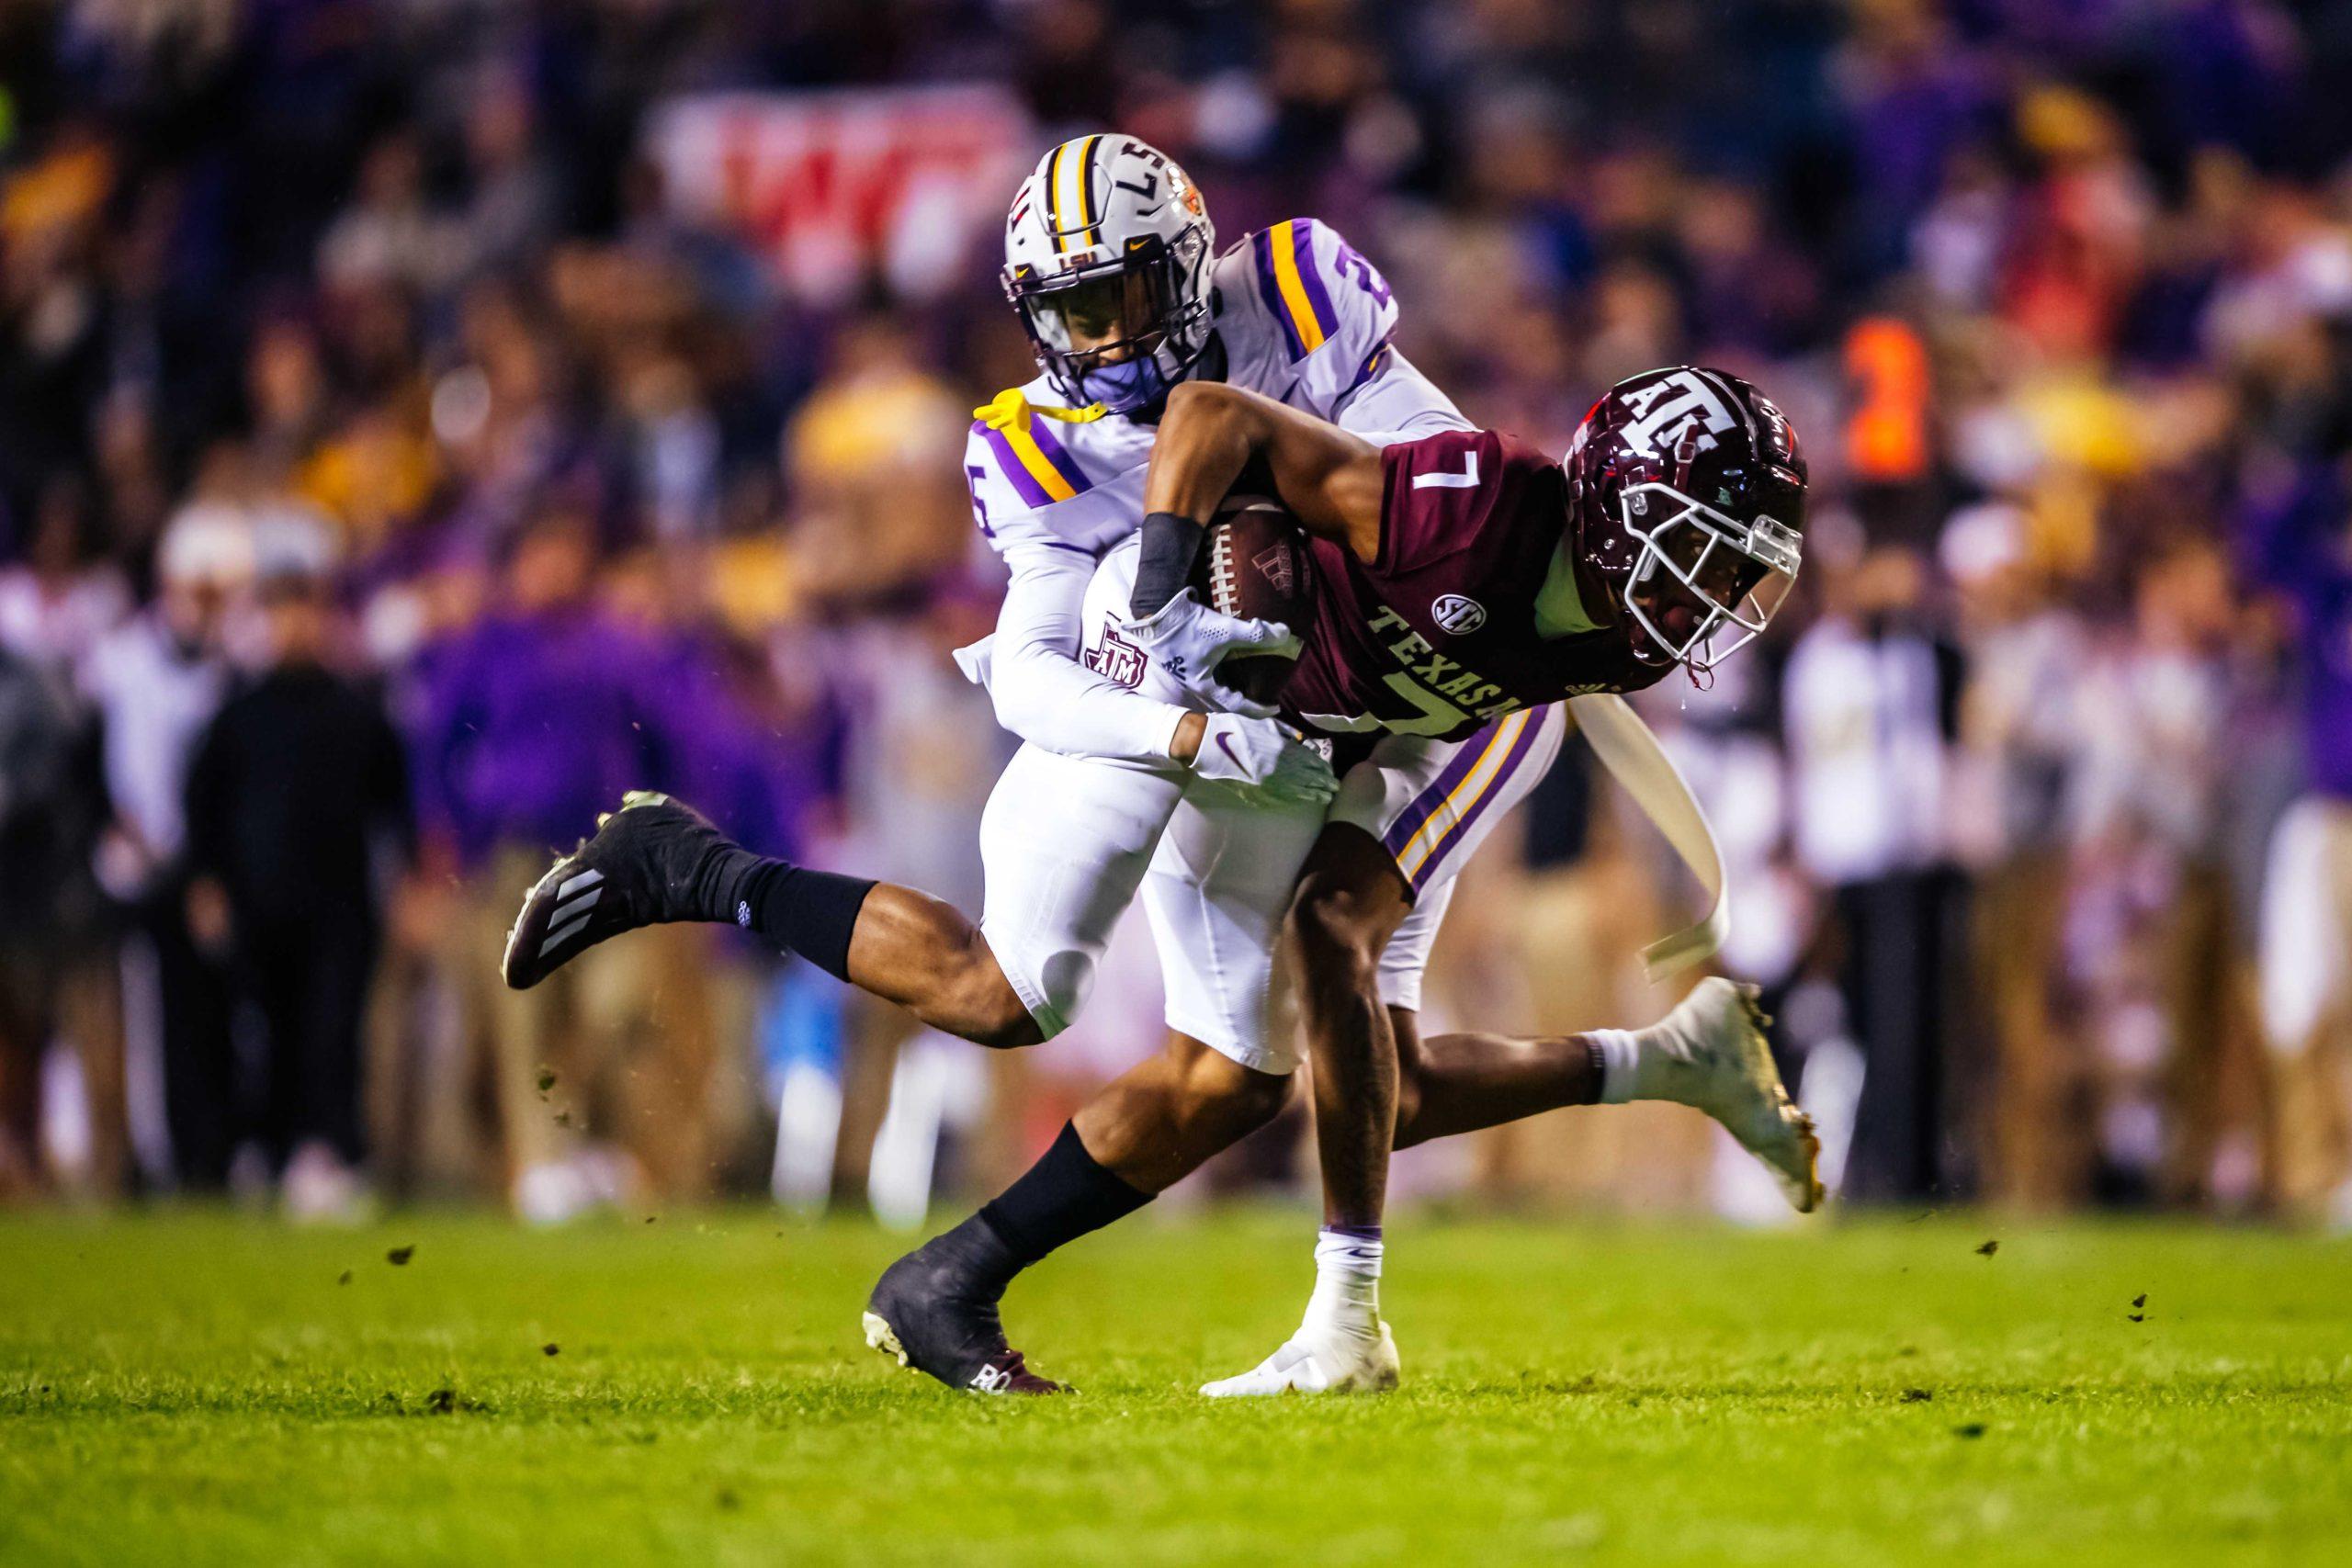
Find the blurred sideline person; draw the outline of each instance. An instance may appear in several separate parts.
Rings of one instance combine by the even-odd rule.
[[[2201,1203],[2209,1197],[2233,1108],[2260,1076],[2254,1022],[2239,1001],[2237,923],[2224,863],[2233,751],[2222,740],[2237,693],[2223,646],[2234,612],[2220,552],[2202,539],[2154,541],[2132,570],[2132,637],[2100,645],[2072,679],[2080,701],[2079,760],[2072,776],[2076,862],[2069,918],[2075,949],[2086,920],[2104,923],[2112,937],[2075,960],[2095,1054],[2096,1195],[2111,1202]]]
[[[186,506],[167,527],[157,552],[159,591],[153,604],[96,645],[83,671],[83,687],[97,711],[109,822],[98,846],[98,874],[108,893],[130,907],[141,945],[126,951],[126,975],[127,988],[152,973],[152,1007],[125,1010],[151,1019],[160,1067],[167,1168],[156,1174],[188,1193],[218,1192],[226,1187],[232,1158],[246,1127],[232,1054],[227,978],[216,959],[200,950],[189,930],[183,860],[187,771],[198,739],[227,694],[232,675],[223,649],[227,619],[251,583],[252,539],[241,511],[207,499]]]
[[[1958,589],[1960,634],[1971,673],[1961,711],[1962,758],[1972,791],[1976,885],[1970,942],[1991,1044],[1990,1082],[1976,1119],[1984,1190],[1993,1200],[2044,1211],[2078,1199],[2087,1190],[2095,1133],[2085,1112],[2092,1089],[2080,1030],[2059,1000],[2063,942],[2072,871],[2065,810],[2075,754],[2084,743],[2077,676],[2090,652],[2079,618],[2055,599],[2029,553],[2029,518],[2015,505],[1990,502],[1953,514],[1939,541],[1939,558]]]
[[[983,872],[972,832],[1008,749],[989,716],[987,694],[959,676],[949,650],[986,633],[992,607],[958,590],[967,566],[980,550],[960,460],[971,429],[968,404],[918,360],[918,345],[905,325],[877,314],[854,321],[831,347],[827,373],[785,429],[790,586],[813,619],[799,657],[821,667],[862,720],[842,736],[840,840],[824,848],[825,862],[861,864],[888,880],[925,887],[962,908],[980,902]],[[986,1064],[935,1031],[911,1032],[902,1012],[854,997],[830,1092],[848,1099],[826,1156],[847,1174],[863,1164],[868,1206],[896,1229],[918,1225],[935,1189],[940,1159],[958,1153],[942,1134],[987,1122]],[[804,1100],[792,1113],[801,1156],[814,1156]],[[802,971],[788,985],[835,987]],[[796,1092],[804,1097],[815,1087],[804,1069]],[[813,1067],[822,1052],[803,1055],[803,1069]]]
[[[1923,585],[1921,563],[1905,547],[1880,546],[1866,554],[1843,583],[1833,585],[1832,610],[1801,637],[1783,674],[1798,854],[1811,878],[1830,891],[1838,938],[1840,984],[1849,1026],[1864,1055],[1864,1075],[1841,1193],[1860,1200],[1924,1197],[1946,1178],[1947,1032],[1953,1007],[1950,957],[1961,936],[1947,840],[1951,752],[1958,719],[1956,660],[1916,625]]]
[[[23,892],[0,917],[0,943],[11,953],[8,1003],[17,1010],[0,1031],[31,1038],[41,1066],[37,1111],[46,1125],[43,1177],[58,1190],[119,1197],[132,1173],[122,1014],[120,908],[96,881],[95,848],[107,817],[94,717],[77,680],[93,647],[130,615],[133,604],[124,572],[99,549],[93,495],[80,476],[61,472],[40,486],[22,564],[0,567],[0,649],[23,660],[6,677],[16,707],[8,722],[30,726],[28,752],[0,773],[0,816],[11,817],[5,886]],[[63,751],[50,752],[51,726]],[[29,1126],[30,1103],[18,1108]]]
[[[2278,820],[2270,847],[2260,932],[2262,1010],[2276,1083],[2271,1096],[2279,1122],[2282,1195],[2293,1212],[2319,1216],[2337,1228],[2352,1228],[2352,492],[2339,460],[2312,468],[2248,511],[2241,541],[2247,569],[2291,606],[2301,654],[2302,724],[2309,791]]]
[[[255,592],[263,621],[266,665],[222,705],[196,750],[186,785],[189,924],[199,943],[225,956],[239,997],[254,1010],[264,1034],[255,1133],[288,1214],[298,1219],[356,1219],[364,1206],[360,1034],[379,949],[385,873],[405,870],[415,847],[407,773],[400,739],[376,695],[330,667],[334,618],[328,579],[334,554],[319,523],[282,514],[257,523]]]
[[[514,893],[543,868],[548,846],[574,840],[597,809],[639,780],[672,778],[679,736],[694,727],[645,637],[607,614],[595,601],[596,539],[589,518],[560,500],[526,523],[509,547],[495,608],[435,654],[416,755],[417,790],[434,874],[460,879],[450,959],[470,1036],[491,1075],[504,1182],[517,1213],[538,1222],[560,1219],[633,1191],[640,1173],[616,1134],[622,1128],[658,1137],[662,1130],[631,1120],[627,1075],[639,1051],[656,1044],[655,1005],[667,977],[683,991],[697,988],[695,932],[604,953],[550,989],[525,995],[500,985],[492,953],[507,924]]]
[[[84,726],[52,672],[7,646],[0,644],[0,886],[12,890],[6,909],[0,909],[0,1202],[46,1190],[59,1173],[49,1168],[43,1149],[44,1084],[51,1048],[64,1035],[78,1050],[96,1131],[121,1125],[118,1040],[107,1030],[112,1020],[87,1008],[88,953],[109,947],[96,927],[98,902],[88,868],[96,826]],[[103,1178],[108,1190],[119,1181],[120,1138],[107,1133],[104,1154],[116,1167]]]

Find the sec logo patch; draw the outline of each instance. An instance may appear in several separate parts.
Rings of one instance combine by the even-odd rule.
[[[1455,636],[1468,635],[1483,626],[1487,618],[1487,611],[1477,601],[1457,594],[1446,594],[1433,601],[1430,609],[1432,618],[1442,630]]]

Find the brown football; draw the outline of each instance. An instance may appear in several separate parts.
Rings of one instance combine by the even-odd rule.
[[[1208,538],[1194,566],[1193,585],[1205,603],[1227,615],[1282,623],[1303,638],[1309,631],[1314,605],[1315,567],[1306,535],[1277,499],[1237,492],[1227,497],[1210,525]],[[1256,702],[1274,702],[1295,669],[1295,660],[1266,655],[1240,655],[1227,659],[1217,667],[1220,681]]]

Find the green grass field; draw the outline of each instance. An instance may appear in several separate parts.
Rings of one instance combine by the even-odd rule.
[[[363,1233],[298,1233],[220,1213],[0,1219],[0,1562],[1557,1562],[1829,1563],[1946,1557],[2069,1562],[2352,1561],[2352,1244],[2149,1224],[2030,1226],[1984,1219],[1825,1223],[1790,1233],[1408,1219],[1396,1228],[1386,1305],[1406,1359],[1407,1389],[1390,1398],[1211,1404],[1191,1390],[1270,1349],[1304,1300],[1307,1221],[1289,1213],[1122,1227],[1047,1265],[1012,1297],[1018,1341],[1080,1396],[1019,1403],[953,1393],[866,1353],[855,1333],[865,1286],[902,1243],[857,1226],[804,1227],[739,1211],[530,1234],[486,1218],[407,1217]]]

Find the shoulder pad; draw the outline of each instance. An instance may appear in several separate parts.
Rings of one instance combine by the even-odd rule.
[[[1334,231],[1313,218],[1292,218],[1250,236],[1247,242],[1251,273],[1261,303],[1281,332],[1291,360],[1296,363],[1332,344],[1353,372],[1376,353],[1395,326],[1396,311],[1392,292],[1377,270]]]
[[[967,438],[965,465],[977,525],[1000,553],[1018,543],[1040,543],[1095,555],[1136,527],[1143,468],[1148,459],[1151,434],[1095,406],[1077,411],[1034,400],[1031,389],[1012,389],[977,410]]]
[[[1023,389],[1011,389],[976,410],[967,445],[967,469],[976,464],[991,469],[1031,509],[1071,499],[1092,488],[1094,481],[1056,430],[1092,423],[1104,416],[1100,403],[1080,411],[1030,402]]]

